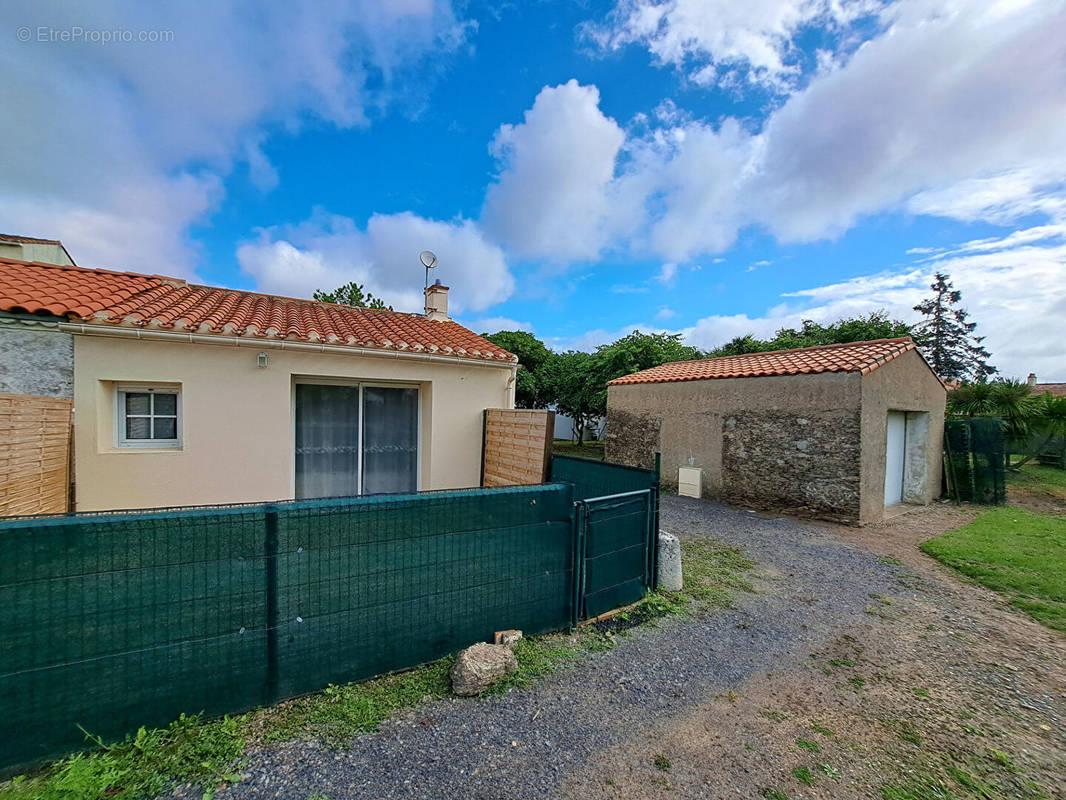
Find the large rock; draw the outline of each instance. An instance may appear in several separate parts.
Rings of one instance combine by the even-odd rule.
[[[658,565],[657,578],[659,588],[669,591],[680,591],[683,586],[681,552],[680,543],[677,537],[660,529],[658,539]]]
[[[452,687],[455,694],[461,696],[477,696],[502,677],[518,668],[517,659],[509,646],[484,643],[478,643],[462,651],[457,658],[451,672]]]

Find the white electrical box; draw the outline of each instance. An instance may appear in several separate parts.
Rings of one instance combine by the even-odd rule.
[[[678,494],[681,496],[693,497],[697,498],[701,497],[702,469],[695,467],[680,467],[678,471]]]

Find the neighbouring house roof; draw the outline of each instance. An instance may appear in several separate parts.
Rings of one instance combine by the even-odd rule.
[[[866,374],[883,364],[915,348],[914,342],[908,337],[765,352],[690,361],[672,362],[615,379],[607,385],[678,382],[710,379],[814,374],[830,372],[855,372]]]
[[[1049,393],[1056,397],[1066,397],[1066,383],[1038,383],[1033,386],[1033,394],[1038,395]]]
[[[4,241],[24,244],[42,244],[61,245],[60,240],[53,240],[0,233],[0,241]]]
[[[128,327],[258,339],[278,339],[387,350],[448,355],[464,358],[515,363],[515,356],[455,322],[430,320],[422,315],[355,307],[191,284],[183,280],[161,276],[16,261],[0,258],[0,311],[51,315],[98,326]]]

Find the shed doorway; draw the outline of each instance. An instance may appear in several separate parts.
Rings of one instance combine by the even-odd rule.
[[[903,502],[904,488],[904,474],[906,459],[906,434],[907,428],[906,413],[899,411],[889,411],[887,415],[886,430],[885,485],[885,507],[896,505]]]
[[[414,492],[418,490],[418,466],[419,390],[412,387],[297,383],[295,389],[295,499],[349,496],[365,494]]]

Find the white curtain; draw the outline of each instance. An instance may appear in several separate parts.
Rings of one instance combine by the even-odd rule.
[[[360,489],[359,386],[296,384],[296,497],[300,499],[357,495]],[[417,490],[418,444],[418,390],[413,388],[368,387],[363,387],[362,494],[413,492]]]
[[[358,492],[359,431],[359,387],[296,384],[296,490],[295,495],[297,499],[354,495]]]
[[[366,386],[363,390],[363,492],[368,494],[414,492],[417,486],[418,390],[413,388],[387,388]]]

